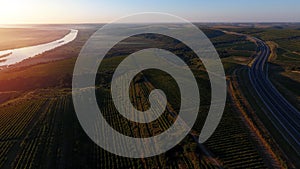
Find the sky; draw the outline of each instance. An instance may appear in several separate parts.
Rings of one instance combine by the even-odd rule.
[[[136,13],[145,12],[160,12],[167,13],[179,16],[193,22],[300,22],[300,0],[0,0],[0,24],[20,24],[75,23],[105,23],[110,22],[124,16]]]

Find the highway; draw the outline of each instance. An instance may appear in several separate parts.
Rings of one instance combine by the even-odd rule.
[[[265,42],[257,38],[253,38],[257,43],[258,47],[257,54],[253,63],[249,69],[249,77],[252,85],[260,99],[259,102],[262,102],[266,108],[264,112],[269,119],[285,141],[290,144],[291,148],[300,155],[300,112],[285,99],[281,94],[274,86],[269,79],[268,74],[268,59],[270,55],[270,51],[269,47],[265,43]]]

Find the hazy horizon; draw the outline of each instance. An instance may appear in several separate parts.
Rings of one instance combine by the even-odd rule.
[[[159,12],[172,14],[183,18],[191,22],[213,23],[217,22],[228,23],[276,22],[300,22],[300,10],[297,9],[300,5],[300,2],[296,0],[267,0],[263,1],[255,0],[248,0],[238,1],[232,0],[224,1],[220,0],[208,1],[198,1],[188,0],[184,1],[174,0],[167,0],[163,1],[155,0],[151,1],[127,0],[112,0],[106,1],[88,0],[77,0],[73,1],[69,0],[54,0],[50,1],[42,0],[25,0],[21,1],[13,0],[2,0],[0,3],[0,24],[58,24],[99,23],[108,23],[121,17],[135,13],[148,12]]]
[[[17,23],[9,24],[11,23],[5,24],[1,24],[0,22],[0,27],[3,26],[22,26],[22,25],[26,26],[45,25],[90,25],[88,24],[95,25],[107,24],[111,22],[85,22],[71,23],[65,22],[67,23]],[[300,24],[300,21],[292,22],[286,21],[285,23],[284,21],[280,22],[267,22],[269,21],[263,22],[225,22],[208,22],[197,21],[191,23],[198,24],[225,24],[230,25],[230,24],[234,25],[239,24]],[[142,24],[155,23],[155,22],[139,22],[135,23],[122,23],[125,24]],[[166,24],[179,24],[181,23],[169,22],[158,22],[156,23]]]

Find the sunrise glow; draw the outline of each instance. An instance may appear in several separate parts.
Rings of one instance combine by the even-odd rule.
[[[111,22],[111,21],[129,14],[144,12],[159,12],[168,13],[182,17],[193,22],[300,22],[300,11],[298,8],[300,4],[298,0],[267,0],[263,1],[257,0],[245,0],[241,1],[231,0],[225,1],[221,0],[207,1],[185,0],[187,1],[175,0],[154,0],[150,1],[132,0],[0,0],[0,24],[14,24],[69,23],[96,23]]]

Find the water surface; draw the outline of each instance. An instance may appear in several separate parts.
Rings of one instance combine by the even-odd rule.
[[[47,43],[33,46],[25,47],[9,50],[0,51],[0,67],[12,65],[20,62],[24,60],[35,56],[43,53],[50,50],[54,49],[58,47],[66,44],[72,41],[77,37],[78,31],[78,30],[71,29],[69,34],[65,35],[63,38]]]

